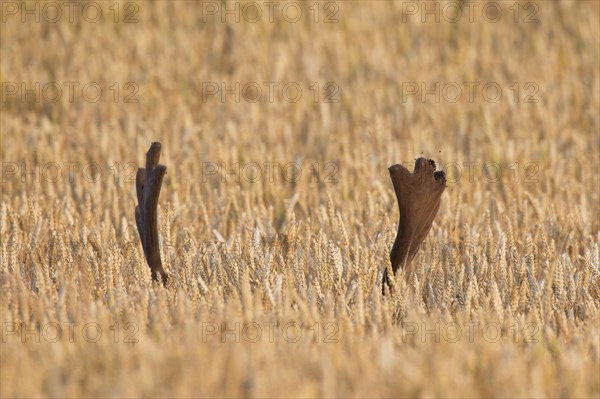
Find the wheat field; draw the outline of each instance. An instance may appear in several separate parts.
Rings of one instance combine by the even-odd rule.
[[[0,289],[1,352],[0,395],[11,397],[600,397],[600,155],[600,6],[596,1],[520,2],[411,2],[403,1],[261,2],[31,2],[2,2],[0,80],[2,84],[1,141],[2,175]],[[433,158],[449,178],[439,213],[412,266],[396,275],[392,292],[382,296],[381,279],[397,229],[399,211],[387,168],[395,162],[410,166],[418,156]],[[158,207],[161,259],[170,278],[166,288],[152,281],[135,224],[135,174],[153,140],[162,143],[161,163],[167,166]]]

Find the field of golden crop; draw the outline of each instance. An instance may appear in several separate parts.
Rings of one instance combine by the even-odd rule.
[[[1,147],[2,167],[0,289],[1,354],[0,395],[6,397],[600,397],[600,54],[600,6],[596,1],[433,3],[391,1],[273,2],[2,2],[0,80],[2,84]],[[440,211],[411,269],[397,275],[394,292],[382,296],[381,283],[400,216],[387,168],[394,163],[409,165],[418,156],[431,157],[449,176]],[[135,173],[153,140],[162,142],[161,163],[168,167],[159,202],[159,230],[163,263],[171,277],[167,288],[151,281],[135,225]]]

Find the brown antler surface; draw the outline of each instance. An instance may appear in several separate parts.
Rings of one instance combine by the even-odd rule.
[[[441,196],[446,186],[445,172],[436,172],[436,163],[432,160],[418,157],[412,174],[405,167],[399,164],[393,165],[389,168],[390,175],[394,188],[399,206],[400,216],[397,235],[390,254],[392,270],[395,274],[398,269],[408,267],[418,251],[419,247],[425,238],[439,209]],[[389,277],[386,268],[383,279],[383,290],[389,282]]]
[[[168,277],[163,268],[160,253],[158,235],[157,208],[163,178],[166,172],[166,166],[158,164],[162,145],[158,142],[153,142],[146,155],[146,168],[138,168],[136,179],[136,188],[138,203],[135,209],[135,213],[136,223],[146,260],[151,270],[152,278],[156,281],[160,280],[166,285]]]

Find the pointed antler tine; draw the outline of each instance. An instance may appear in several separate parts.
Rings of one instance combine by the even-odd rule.
[[[160,142],[153,142],[150,148],[147,153],[146,160],[146,169],[150,174],[158,164],[160,157],[161,150],[161,146]]]
[[[150,268],[153,280],[160,281],[166,286],[168,276],[162,266],[158,236],[158,226],[157,207],[163,179],[167,168],[163,165],[158,164],[160,154],[161,146],[159,142],[153,142],[146,155],[146,168],[139,168],[136,177],[136,191],[138,204],[135,209],[135,213],[136,223],[146,260]]]

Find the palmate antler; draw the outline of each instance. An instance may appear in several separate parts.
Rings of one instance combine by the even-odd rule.
[[[390,254],[391,267],[394,275],[399,268],[408,267],[418,251],[419,247],[425,238],[439,209],[441,196],[446,186],[446,180],[445,173],[441,171],[436,172],[436,164],[432,159],[417,158],[414,170],[412,174],[403,166],[399,164],[393,165],[389,168],[390,175],[396,195],[400,212],[400,217],[397,235]],[[385,286],[390,284],[387,268],[384,272],[382,289],[385,293]]]
[[[157,207],[163,178],[166,172],[166,166],[158,164],[160,156],[161,146],[160,142],[153,142],[146,156],[146,168],[138,168],[136,179],[136,188],[138,204],[135,209],[135,213],[136,223],[146,260],[150,268],[153,280],[160,281],[166,286],[168,277],[162,266],[158,237]]]

